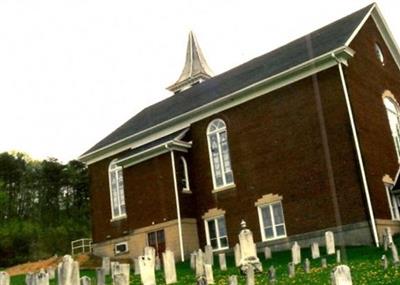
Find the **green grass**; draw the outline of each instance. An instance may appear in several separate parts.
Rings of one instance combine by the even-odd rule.
[[[381,248],[363,246],[361,247],[347,247],[343,253],[342,249],[342,262],[346,264],[350,267],[354,284],[388,284],[400,284],[400,267],[395,269],[389,261],[389,269],[385,272],[380,264],[380,259],[384,252]],[[301,265],[296,266],[296,276],[293,278],[289,278],[287,272],[287,265],[291,258],[290,251],[280,252],[273,252],[273,258],[265,261],[262,255],[259,256],[263,264],[264,272],[256,275],[256,284],[268,284],[268,279],[267,270],[272,265],[276,268],[277,284],[299,284],[303,285],[322,284],[330,284],[330,273],[336,265],[335,255],[327,258],[328,264],[328,268],[322,269],[320,266],[320,259],[314,260],[311,259],[311,253],[309,249],[302,249],[302,259],[309,258],[311,263],[311,272],[307,274],[303,270]],[[224,272],[218,269],[218,261],[215,257],[214,276],[215,284],[228,284],[228,276],[233,275],[238,275],[239,284],[245,284],[245,277],[240,275],[239,270],[234,267],[234,261],[233,256],[228,256],[227,259],[228,270]],[[196,284],[195,280],[194,273],[190,268],[189,263],[177,263],[178,284]],[[25,285],[25,276],[20,275],[11,278],[11,285]],[[92,278],[94,285],[95,275],[95,270],[81,270],[81,276],[85,275]],[[156,272],[157,284],[165,284],[162,271]],[[140,285],[140,277],[135,275],[131,274],[131,285]],[[391,262],[391,255],[389,251],[385,254]],[[111,280],[108,276],[106,284],[112,284]],[[52,280],[50,285],[57,285],[56,280]],[[321,247],[321,255],[326,250]]]

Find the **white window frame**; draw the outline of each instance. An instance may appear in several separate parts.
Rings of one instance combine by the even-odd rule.
[[[180,159],[183,165],[184,176],[185,180],[186,187],[183,187],[182,191],[187,193],[191,193],[190,186],[188,170],[187,162],[184,156],[180,156]]]
[[[209,221],[214,220],[216,229],[216,235],[218,248],[214,249],[213,247],[213,251],[219,251],[229,249],[229,240],[227,231],[227,227],[226,230],[227,247],[221,247],[220,239],[221,237],[219,231],[218,219],[220,218],[224,218],[225,224],[225,228],[226,226],[226,220],[224,215],[219,215],[221,216],[217,216],[210,218],[204,219],[205,230],[206,234],[207,245],[210,245],[211,247],[211,240],[209,234],[208,220]],[[221,236],[224,237],[226,236]]]
[[[400,108],[398,103],[394,98],[393,94],[389,94],[392,96],[383,96],[384,106],[386,111],[387,119],[388,117],[389,128],[391,133],[395,148],[395,150],[397,157],[399,163],[400,161]],[[397,136],[395,137],[390,121],[389,113],[397,117],[397,131],[396,129]],[[389,102],[393,107],[396,111],[396,112],[392,111],[387,105],[386,102]]]
[[[123,176],[123,169],[121,166],[117,166],[116,163],[116,159],[109,164],[108,175],[109,181],[110,201],[112,218],[111,221],[122,219],[127,217],[126,210],[126,202],[124,190],[124,186],[120,189],[118,181],[117,180],[116,185],[117,189],[116,189],[118,205],[117,205],[119,212],[117,216],[114,212],[114,208],[113,189],[111,179],[111,177],[112,173],[116,172],[116,177],[118,180],[118,172],[121,171],[122,173],[122,178]],[[121,204],[120,198],[121,196],[121,192],[122,190],[122,195],[124,195],[124,204]],[[122,206],[125,206],[125,213],[121,213],[122,211]],[[123,180],[123,185],[124,185],[124,181]]]
[[[235,186],[231,159],[230,152],[227,130],[225,122],[221,119],[218,118],[211,121],[207,128],[207,138],[208,146],[209,158],[211,169],[213,184],[214,190],[218,191],[219,190],[223,190],[227,188],[230,188]],[[211,150],[211,143],[210,136],[213,134],[217,134],[218,152],[219,157],[221,166],[222,177],[222,181],[223,181],[222,185],[217,185],[214,167],[212,151]],[[224,132],[225,130],[228,149],[229,160],[231,165],[232,178],[232,182],[226,183],[226,172],[223,158],[222,153],[221,144],[220,133]],[[211,126],[219,121],[223,123],[224,127],[217,129],[213,131],[210,131]]]
[[[266,204],[264,204],[257,206],[257,208],[259,219],[260,230],[262,238],[262,241],[270,241],[285,238],[287,237],[286,225],[282,203],[281,201],[277,201]],[[276,204],[280,204],[282,211],[283,224],[285,233],[284,235],[277,236],[276,230],[276,226],[283,225],[281,224],[275,225],[275,218],[273,213],[272,206]],[[270,212],[273,233],[273,237],[268,239],[265,235],[265,228],[262,213],[262,209],[268,207]]]
[[[117,255],[124,254],[129,252],[128,242],[126,241],[122,242],[121,242],[114,244],[114,251],[115,255]],[[121,245],[125,245],[126,250],[124,251],[119,251],[118,252],[117,247]]]

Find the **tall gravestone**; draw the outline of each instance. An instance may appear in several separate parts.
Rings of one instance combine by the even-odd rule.
[[[241,257],[240,246],[237,242],[236,245],[234,247],[234,252],[235,266],[238,267],[240,266]]]
[[[153,261],[155,265],[155,261],[156,255],[155,248],[150,246],[148,246],[144,248],[144,255],[146,256],[150,256],[152,261]]]
[[[381,259],[381,263],[384,270],[387,270],[388,268],[388,261],[386,255],[384,254]]]
[[[46,269],[46,271],[49,275],[49,278],[50,280],[55,279],[55,269],[54,267],[50,267]]]
[[[246,227],[246,222],[242,220],[241,225],[242,229],[239,234],[240,256],[241,254],[240,267],[243,272],[247,272],[247,267],[253,266],[256,271],[262,272],[262,266],[257,254],[252,232]]]
[[[319,258],[320,256],[319,246],[317,242],[313,242],[311,246],[311,248],[312,258],[315,259]]]
[[[204,264],[204,268],[205,276],[207,284],[214,284],[214,280],[212,266],[211,264]]]
[[[155,258],[155,270],[157,271],[161,269],[161,261],[159,256],[157,255]]]
[[[163,262],[164,272],[166,284],[172,284],[177,282],[177,277],[175,263],[174,254],[172,251],[168,250],[166,250],[163,254]]]
[[[270,248],[269,247],[265,247],[264,250],[264,256],[266,260],[271,259],[272,257],[272,253]]]
[[[347,265],[338,265],[340,266],[336,266],[331,273],[331,284],[334,285],[352,285],[352,281],[350,269]]]
[[[140,271],[141,281],[143,285],[154,285],[156,284],[155,273],[155,263],[153,259],[152,260],[152,255],[146,256],[148,255],[143,255],[145,256],[139,256],[138,261],[139,259],[139,265]]]
[[[0,285],[10,285],[10,278],[8,273],[4,271],[0,271]]]
[[[294,265],[300,264],[301,262],[301,249],[297,242],[294,242],[294,243],[291,249],[292,257],[292,261]]]
[[[133,259],[134,263],[134,275],[140,275],[140,271],[139,262],[138,258],[135,258]]]
[[[196,256],[195,265],[196,265],[195,269],[196,277],[199,277],[204,276],[204,260],[203,253],[201,249],[199,249]]]
[[[110,274],[110,258],[108,257],[102,257],[102,267],[104,271],[105,274],[108,275]]]
[[[99,267],[101,268],[96,268],[96,284],[99,285],[105,285],[105,279],[106,275],[103,267]]]
[[[58,264],[57,270],[58,274],[58,284],[61,285],[76,285],[80,283],[79,270],[79,266],[78,262],[74,261],[70,255],[65,255],[62,260],[63,261]]]
[[[117,271],[118,265],[119,267],[119,262],[113,261],[110,264],[111,277],[112,277],[118,273]]]
[[[82,276],[84,277],[81,277],[80,282],[81,285],[91,285],[91,281],[90,277],[86,276]]]
[[[49,285],[49,274],[43,269],[41,269],[38,273],[34,274],[34,279],[35,285]]]
[[[121,273],[116,273],[113,277],[113,285],[129,285],[129,281],[126,276],[125,274]]]
[[[305,273],[309,273],[310,271],[310,262],[308,258],[306,258],[304,262],[304,269]]]
[[[336,253],[336,263],[339,264],[341,263],[341,254],[340,250],[337,250]]]
[[[335,254],[336,250],[335,249],[335,244],[334,235],[332,231],[328,231],[324,233],[326,234],[325,235],[326,251],[327,255],[331,255]]]
[[[233,276],[229,276],[228,279],[228,285],[238,285],[238,283],[237,276],[235,275],[231,275]]]
[[[205,246],[204,257],[204,263],[207,264],[213,265],[213,250],[211,245],[207,245]]]
[[[246,269],[246,285],[255,285],[255,281],[254,268],[253,266],[248,266]]]
[[[197,252],[196,254],[196,252],[192,252],[190,255],[190,266],[192,270],[195,270],[196,264],[195,265],[196,259]]]
[[[226,261],[226,257],[225,253],[221,253],[217,256],[219,257],[219,262],[220,270],[222,271],[226,271],[227,269]]]
[[[115,275],[119,274],[123,274],[128,281],[129,283],[130,275],[130,264],[126,263],[119,263],[115,266],[114,273]]]

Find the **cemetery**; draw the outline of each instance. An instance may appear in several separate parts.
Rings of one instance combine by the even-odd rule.
[[[124,285],[186,284],[225,284],[229,285],[240,284],[252,285],[259,284],[332,284],[337,285],[360,284],[399,284],[400,276],[400,266],[397,248],[400,243],[400,236],[391,236],[390,230],[385,231],[382,246],[378,248],[370,246],[335,247],[335,234],[329,231],[325,233],[325,243],[320,245],[314,242],[307,247],[301,247],[297,242],[293,242],[290,251],[272,251],[269,247],[259,248],[253,241],[252,233],[242,221],[242,229],[239,234],[239,244],[235,245],[234,249],[225,253],[216,253],[208,246],[191,253],[189,260],[182,262],[176,262],[172,251],[167,249],[162,255],[161,261],[152,247],[145,247],[142,255],[128,262],[112,260],[108,257],[103,257],[97,268],[80,268],[79,263],[69,255],[65,255],[56,267],[43,268],[37,272],[30,272],[24,275],[11,276],[5,271],[0,271],[0,285],[107,285]]]

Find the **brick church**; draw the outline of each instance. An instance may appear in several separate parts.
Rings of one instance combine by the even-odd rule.
[[[400,54],[399,49],[376,3],[221,74],[213,76],[194,35],[190,32],[184,68],[177,81],[167,88],[173,93],[170,97],[144,109],[79,157],[88,165],[90,176],[93,250],[96,255],[126,258],[139,256],[146,245],[154,246],[159,253],[168,247],[182,260],[194,250],[209,243],[215,251],[226,251],[237,243],[241,219],[245,220],[259,246],[266,245],[276,249],[289,247],[294,240],[305,246],[321,238],[326,230],[333,230],[339,244],[380,244],[384,227],[392,227],[392,232],[400,231],[400,183],[399,179],[400,137]]]

